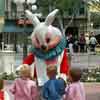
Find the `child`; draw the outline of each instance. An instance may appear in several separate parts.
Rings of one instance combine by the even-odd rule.
[[[13,84],[11,88],[10,89],[11,93],[15,95],[14,96],[15,100],[38,100],[38,92],[37,87],[35,82],[31,80],[31,70],[29,66],[25,64],[23,64],[23,65],[20,69],[20,78],[16,79]]]
[[[42,90],[43,93],[42,94],[44,99],[47,100],[61,100],[61,98],[64,93],[65,87],[65,83],[63,79],[56,79],[57,69],[56,65],[49,65],[47,68],[47,75],[49,78],[49,80],[45,83],[43,87],[43,92]]]
[[[0,79],[0,100],[10,100],[10,96],[8,95],[7,91],[4,90],[4,80]]]
[[[63,100],[86,100],[85,97],[85,92],[84,87],[82,82],[80,82],[81,74],[81,70],[78,68],[71,68],[69,71],[69,77],[70,83],[68,87],[66,87],[65,92],[66,92],[64,96],[63,95]]]

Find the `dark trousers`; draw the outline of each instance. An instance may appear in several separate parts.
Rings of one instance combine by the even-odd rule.
[[[80,44],[80,52],[83,53],[84,53],[85,44]]]
[[[94,44],[90,44],[90,46],[91,52],[95,52],[95,49],[96,45]]]

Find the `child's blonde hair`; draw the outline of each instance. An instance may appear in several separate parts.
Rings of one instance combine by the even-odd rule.
[[[23,64],[20,69],[20,76],[23,77],[30,77],[31,79],[31,70],[30,66],[26,65],[28,64]]]

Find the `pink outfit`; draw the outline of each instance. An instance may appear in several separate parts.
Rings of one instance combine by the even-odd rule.
[[[17,78],[11,87],[10,90],[12,93],[13,95],[14,93],[14,96],[15,100],[38,100],[38,94],[37,87],[35,82],[29,79],[25,79],[19,78],[18,79]]]
[[[66,92],[64,96],[63,95],[63,100],[86,100],[85,96],[85,92],[84,88],[83,83],[79,82],[76,82],[69,85],[69,86],[65,88],[65,92]]]

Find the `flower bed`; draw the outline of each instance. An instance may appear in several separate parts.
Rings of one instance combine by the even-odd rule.
[[[7,80],[15,80],[18,76],[14,73],[8,74],[5,72],[1,74],[0,75],[0,79]]]
[[[83,69],[83,73],[82,76],[81,81],[86,82],[100,82],[100,66],[96,66],[98,67],[87,68],[89,69]]]
[[[92,67],[86,68],[88,69],[83,69],[83,72],[81,80],[83,82],[100,82],[100,65],[95,67],[94,66]],[[8,75],[7,73],[3,73],[0,75],[0,79],[9,80],[15,80],[18,76],[19,78],[19,74],[17,73],[12,73]]]

